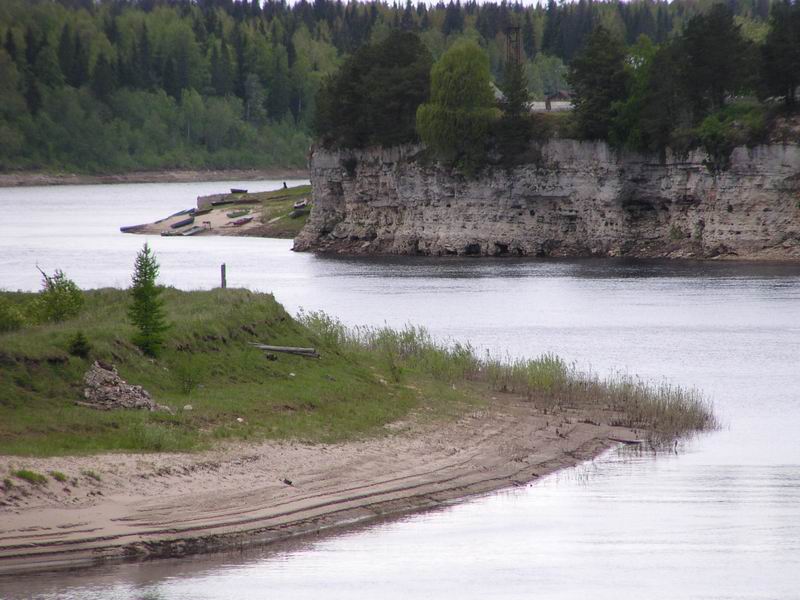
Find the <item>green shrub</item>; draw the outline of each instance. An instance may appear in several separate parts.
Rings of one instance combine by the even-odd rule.
[[[0,298],[0,333],[15,331],[23,327],[25,323],[25,318],[23,312],[16,306],[4,298]]]
[[[75,335],[71,337],[68,343],[68,350],[69,354],[82,358],[88,358],[92,348],[91,345],[83,332],[79,331]]]
[[[695,130],[695,134],[698,144],[708,153],[707,167],[713,172],[723,170],[729,166],[731,155],[735,147],[742,145],[753,145],[765,141],[767,135],[766,114],[764,107],[758,104],[746,103],[737,103],[728,106],[706,117]]]
[[[78,315],[84,303],[83,295],[79,287],[60,270],[56,270],[51,277],[44,272],[40,270],[43,276],[42,289],[32,308],[32,312],[40,322],[60,322]]]

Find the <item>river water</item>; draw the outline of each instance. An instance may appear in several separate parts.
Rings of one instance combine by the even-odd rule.
[[[527,487],[490,494],[438,510],[314,540],[241,554],[111,567],[0,582],[0,598],[143,599],[185,600],[434,598],[697,599],[800,599],[800,266],[769,264],[605,260],[343,259],[291,253],[291,241],[247,238],[149,238],[160,260],[163,283],[190,290],[217,286],[220,263],[227,263],[229,285],[273,292],[288,309],[323,309],[351,324],[423,324],[439,337],[470,342],[480,348],[516,356],[551,352],[605,375],[616,370],[702,389],[714,401],[723,430],[684,442],[676,453],[655,454],[612,451],[588,464],[556,474]],[[281,182],[146,184],[0,189],[0,288],[34,290],[40,285],[36,264],[49,271],[60,267],[82,287],[127,286],[135,254],[146,238],[118,233],[117,227],[151,220],[192,205],[194,196],[239,186],[256,190],[276,188]]]

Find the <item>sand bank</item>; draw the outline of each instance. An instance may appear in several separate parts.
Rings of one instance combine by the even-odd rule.
[[[592,423],[588,416],[569,409],[556,415],[542,413],[523,399],[503,395],[492,399],[489,409],[473,412],[447,424],[424,422],[419,417],[387,426],[386,435],[363,441],[329,445],[277,442],[232,446],[196,454],[122,454],[44,459],[0,457],[0,470],[25,467],[39,472],[60,471],[67,475],[68,481],[38,486],[19,482],[18,493],[0,497],[0,575],[94,565],[102,562],[178,556],[262,544],[436,506],[443,502],[526,482],[593,457],[622,440],[635,440],[640,432]]]

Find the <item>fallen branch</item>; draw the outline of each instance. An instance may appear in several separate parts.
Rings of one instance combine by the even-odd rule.
[[[314,358],[319,358],[320,356],[318,352],[313,348],[292,347],[276,346],[262,344],[258,343],[250,342],[251,345],[266,352],[278,352]]]

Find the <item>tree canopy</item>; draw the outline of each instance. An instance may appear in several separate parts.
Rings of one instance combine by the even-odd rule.
[[[491,122],[497,115],[494,95],[492,91],[488,56],[474,41],[461,40],[448,49],[436,63],[431,71],[431,101],[421,105],[417,112],[417,128],[423,141],[436,152],[438,156],[448,162],[461,162],[468,166],[479,163],[483,154],[485,141]]]
[[[316,133],[325,142],[333,142],[346,147],[361,147],[378,144],[388,146],[417,140],[415,122],[417,107],[428,98],[432,57],[416,34],[394,30],[381,42],[363,46],[344,62],[340,70],[323,84],[317,97]]]
[[[585,137],[603,139],[608,137],[613,117],[613,108],[615,103],[623,101],[627,96],[630,76],[626,68],[627,53],[622,42],[601,25],[590,36],[586,45],[575,58],[571,65],[568,80],[572,88],[574,111],[578,128]]]

